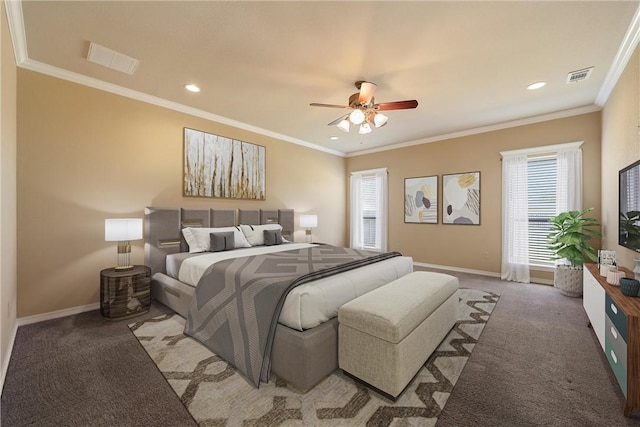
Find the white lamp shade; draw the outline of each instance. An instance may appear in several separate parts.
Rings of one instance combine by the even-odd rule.
[[[360,125],[359,134],[367,134],[371,132],[372,130],[370,125],[368,124],[370,123],[364,123]]]
[[[317,226],[317,215],[301,215],[300,218],[300,227],[303,228],[316,228]]]
[[[374,118],[374,123],[375,127],[379,127],[383,125],[387,122],[388,118],[388,117],[381,113],[376,113],[375,117]]]
[[[355,109],[352,113],[351,111],[349,118],[352,123],[356,124],[360,124],[365,120],[365,116],[362,110],[358,109]]]
[[[350,127],[350,123],[349,120],[345,119],[341,121],[337,126],[339,129],[345,132],[349,132]]]
[[[125,241],[138,240],[143,238],[143,227],[142,219],[136,218],[122,218],[120,219],[105,219],[105,241]]]

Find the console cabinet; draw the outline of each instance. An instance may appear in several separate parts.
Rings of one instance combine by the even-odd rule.
[[[619,286],[609,285],[604,277],[600,276],[597,264],[584,264],[584,280],[583,305],[589,320],[626,399],[622,414],[629,416],[633,408],[640,408],[640,297],[629,297],[622,294]],[[633,277],[633,273],[627,269],[621,268],[629,277]]]

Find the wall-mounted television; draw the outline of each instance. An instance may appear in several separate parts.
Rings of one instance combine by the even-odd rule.
[[[619,171],[619,245],[640,252],[640,160]]]

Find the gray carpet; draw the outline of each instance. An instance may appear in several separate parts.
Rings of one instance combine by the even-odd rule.
[[[623,396],[592,331],[586,327],[587,318],[582,307],[582,300],[565,297],[551,287],[539,285],[522,285],[479,276],[452,273],[460,278],[460,286],[500,293],[500,301],[462,373],[438,421],[437,426],[609,426],[640,425],[639,410],[633,412],[634,419],[625,419],[621,413]],[[111,322],[102,319],[98,310],[19,328],[2,395],[2,426],[195,426],[193,419],[127,327],[131,320]],[[168,311],[154,302],[151,312],[135,319],[140,321]]]

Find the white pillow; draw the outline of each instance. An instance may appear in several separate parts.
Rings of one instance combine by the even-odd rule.
[[[190,227],[184,228],[182,232],[189,247],[189,253],[194,253],[210,251],[210,233],[226,232],[230,231],[234,231],[234,238],[235,248],[246,248],[251,246],[238,226],[234,227],[206,228]]]
[[[257,246],[264,245],[264,230],[281,230],[283,229],[282,225],[278,224],[249,225],[242,225],[241,223],[240,227],[244,235],[251,246]],[[283,237],[283,242],[287,242],[286,241]]]

